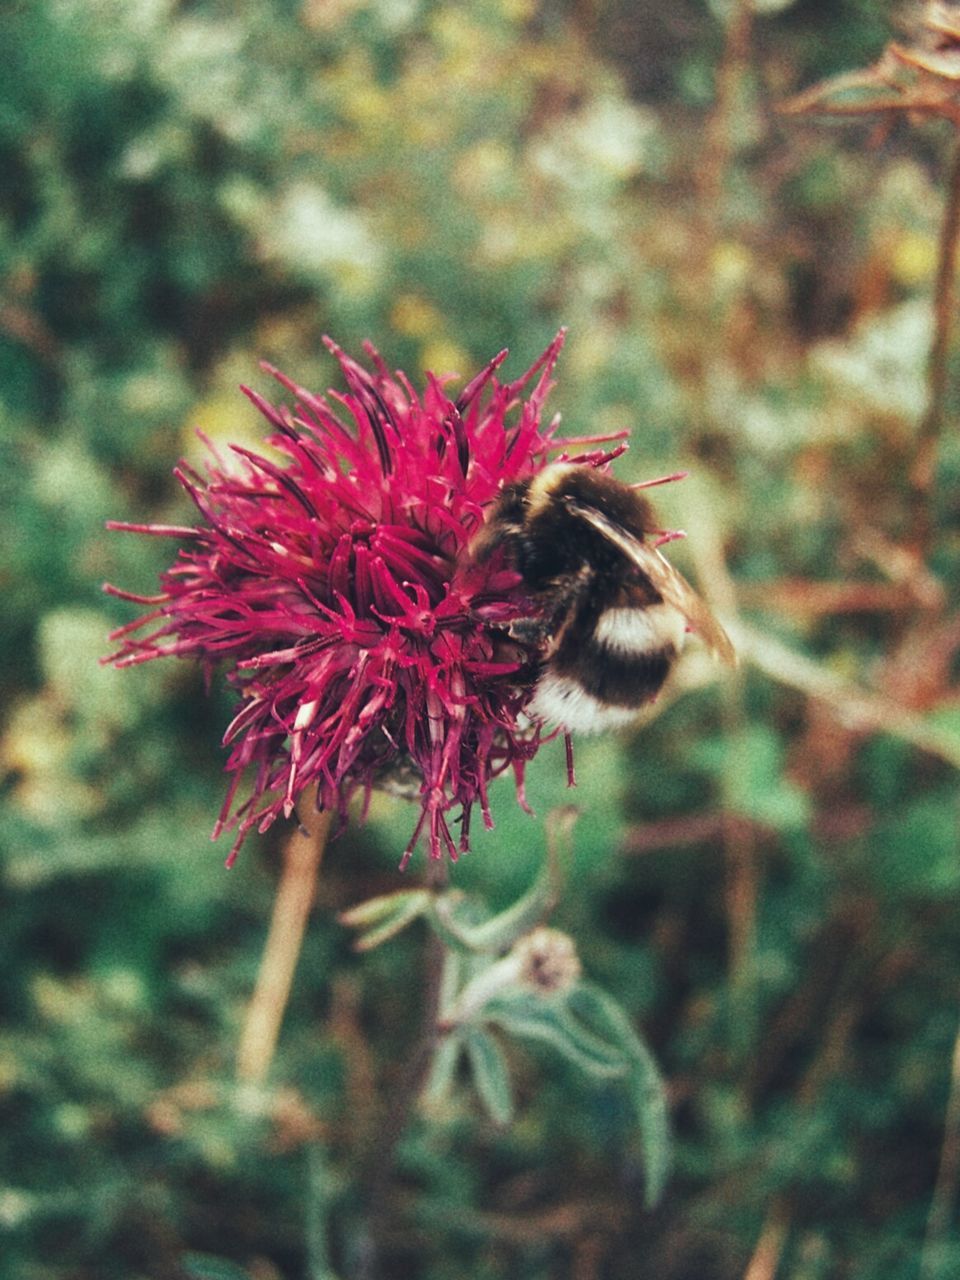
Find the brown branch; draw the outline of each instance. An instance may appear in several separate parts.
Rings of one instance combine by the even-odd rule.
[[[942,603],[943,591],[925,575],[917,581],[892,582],[834,581],[817,581],[801,578],[779,578],[763,582],[745,583],[740,586],[740,599],[745,608],[761,608],[779,615],[786,614],[805,619],[840,614],[905,612],[918,607],[932,607]],[[915,558],[910,556],[911,565],[917,578]]]
[[[715,234],[723,189],[734,148],[733,123],[738,97],[751,60],[753,9],[750,0],[735,0],[734,7],[727,21],[723,51],[716,75],[716,95],[714,108],[706,124],[707,143],[700,166],[699,197],[703,216],[707,222],[711,237]]]
[[[519,1210],[491,1211],[464,1207],[458,1211],[458,1226],[501,1243],[526,1247],[559,1242],[572,1243],[588,1232],[602,1232],[607,1239],[623,1231],[625,1225],[635,1220],[636,1205],[614,1196],[593,1195],[544,1206],[523,1205]],[[408,1215],[414,1212],[415,1204],[409,1196],[405,1198]]]
[[[784,1205],[779,1199],[775,1199],[771,1205],[762,1228],[760,1236],[742,1280],[775,1280],[789,1231],[789,1217]]]
[[[236,1074],[239,1082],[257,1085],[263,1084],[271,1065],[307,922],[314,901],[318,873],[332,818],[329,812],[318,813],[310,801],[303,808],[309,811],[302,826],[292,834],[284,849],[284,862],[254,993],[248,1007],[237,1051]]]
[[[928,116],[948,119],[955,125],[960,125],[960,109],[947,104],[938,96],[894,99],[887,102],[876,100],[859,103],[815,104],[802,102],[803,94],[777,107],[778,113],[786,115],[818,115],[838,117],[860,117],[872,115]]]
[[[831,103],[830,96],[854,92],[885,90],[892,93],[898,92],[895,86],[885,79],[878,68],[859,68],[821,80],[777,105],[777,113],[785,115],[818,114],[833,114],[850,108],[859,114],[869,110],[895,109],[903,111],[902,98],[895,98],[886,104],[875,98],[866,102]]]
[[[769,837],[774,833],[746,816],[716,810],[703,813],[689,814],[636,825],[627,830],[622,847],[622,853],[627,856],[638,856],[667,848],[688,848],[699,844],[714,842],[730,834],[729,825],[739,821],[759,837]]]
[[[934,297],[935,330],[928,363],[928,403],[919,427],[915,457],[911,475],[915,503],[913,535],[918,556],[925,559],[929,551],[933,528],[933,500],[938,444],[943,430],[948,387],[949,357],[956,306],[956,278],[960,232],[960,139],[955,144],[949,175],[945,210],[940,234],[937,272]]]
[[[825,666],[791,649],[773,637],[737,621],[725,620],[742,661],[752,663],[772,679],[825,703],[851,731],[864,733],[877,731],[890,734],[960,769],[960,737],[891,699],[873,693],[843,678]]]

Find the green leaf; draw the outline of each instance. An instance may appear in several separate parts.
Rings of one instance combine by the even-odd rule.
[[[526,893],[500,913],[477,924],[467,924],[454,918],[454,909],[463,900],[459,896],[445,895],[434,900],[431,921],[437,933],[448,943],[473,951],[494,953],[504,951],[548,916],[558,902],[569,863],[571,846],[570,835],[579,812],[572,806],[564,806],[550,812],[546,824],[546,856],[540,873]]]
[[[463,1037],[455,1031],[441,1039],[432,1060],[427,1078],[420,1095],[421,1104],[426,1111],[440,1111],[453,1093],[457,1067],[463,1047]]]
[[[723,741],[720,765],[723,771],[725,803],[732,809],[776,830],[790,830],[803,826],[809,816],[809,800],[803,791],[786,779],[783,745],[778,735],[766,725],[755,724],[729,736]]]
[[[960,882],[960,859],[956,856],[960,838],[960,816],[955,787],[950,786],[912,800],[885,821],[878,823],[873,837],[870,864],[871,874],[886,894],[906,893],[935,901],[956,892]]]
[[[410,890],[377,897],[341,913],[338,920],[349,927],[365,928],[366,932],[356,939],[354,946],[357,951],[369,951],[395,936],[427,910],[431,901],[431,894],[426,890]]]
[[[228,1260],[207,1255],[195,1254],[186,1254],[181,1260],[181,1265],[186,1275],[193,1280],[250,1280],[249,1272]]]
[[[507,1064],[502,1050],[492,1035],[480,1028],[472,1028],[466,1038],[466,1047],[474,1083],[487,1111],[494,1123],[505,1127],[513,1119],[514,1105]]]
[[[628,1086],[642,1135],[647,1207],[653,1207],[659,1200],[665,1187],[670,1165],[671,1141],[665,1088],[655,1060],[626,1013],[616,1001],[600,988],[591,983],[581,982],[569,994],[568,1001],[572,1009],[623,1050],[630,1063]]]
[[[588,1075],[598,1078],[611,1078],[627,1075],[629,1061],[621,1048],[595,1035],[576,1019],[564,1002],[519,993],[514,997],[502,997],[491,1003],[484,1012],[484,1019],[501,1027],[504,1031],[521,1038],[537,1040],[548,1044]]]

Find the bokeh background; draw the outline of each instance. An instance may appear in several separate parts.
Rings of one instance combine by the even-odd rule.
[[[221,800],[226,693],[175,661],[120,673],[97,666],[109,631],[134,610],[98,592],[104,579],[149,592],[171,546],[103,530],[106,518],[182,521],[186,502],[169,474],[180,454],[198,460],[197,425],[217,441],[258,441],[260,424],[237,384],[271,392],[260,358],[319,390],[337,379],[322,333],[354,351],[370,337],[393,367],[470,375],[504,345],[516,375],[565,323],[571,328],[552,402],[572,432],[632,427],[625,479],[688,467],[692,478],[661,494],[665,521],[691,532],[677,559],[740,630],[742,672],[724,681],[693,659],[649,726],[581,749],[574,880],[554,920],[576,938],[586,971],[627,1006],[667,1077],[676,1144],[673,1179],[659,1208],[643,1211],[637,1136],[626,1101],[536,1049],[509,1049],[521,1106],[517,1124],[498,1132],[467,1088],[445,1112],[411,1125],[381,1205],[380,1275],[415,1279],[922,1280],[960,1275],[960,1241],[953,1226],[960,1116],[947,1110],[958,1015],[958,501],[960,449],[952,426],[941,448],[935,535],[925,571],[903,557],[913,501],[906,481],[921,415],[949,126],[820,122],[779,116],[775,104],[817,79],[876,59],[899,16],[884,0],[476,0],[8,0],[0,12],[0,591],[3,813],[0,819],[0,1276],[14,1280],[324,1280],[369,1276],[369,1212],[355,1170],[401,1080],[397,1065],[416,1033],[424,981],[423,934],[415,930],[361,958],[335,911],[395,886],[411,814],[386,798],[330,848],[265,1107],[241,1106],[232,1079],[235,1042],[260,958],[284,833],[250,841],[232,872],[208,837]],[[452,874],[457,886],[504,906],[532,880],[543,854],[543,814],[569,800],[560,744],[541,753],[528,787],[538,820],[519,813],[508,781],[494,793],[497,827]]]

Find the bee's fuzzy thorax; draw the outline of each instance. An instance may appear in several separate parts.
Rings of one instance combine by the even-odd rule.
[[[652,506],[646,499],[608,475],[588,465],[560,463],[546,468],[506,497],[500,515],[515,532],[515,554],[518,567],[528,587],[541,593],[588,571],[592,584],[591,594],[597,603],[613,598],[620,586],[625,561],[621,552],[602,531],[595,529],[581,514],[586,510],[595,511],[634,539],[642,542],[657,525]]]
[[[559,506],[574,504],[597,508],[625,530],[640,538],[658,530],[652,505],[646,498],[606,473],[586,464],[558,463],[544,469],[530,481],[525,500],[528,520],[534,524]]]

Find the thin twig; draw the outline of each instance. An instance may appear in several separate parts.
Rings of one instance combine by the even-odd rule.
[[[950,1090],[947,1104],[939,1167],[929,1210],[920,1270],[921,1280],[935,1280],[941,1273],[945,1275],[940,1255],[948,1234],[960,1176],[960,1030],[958,1030],[953,1049]]]
[[[888,733],[960,769],[960,736],[936,724],[898,703],[864,689],[817,662],[791,649],[772,636],[734,620],[724,621],[742,660],[753,664],[772,679],[824,702],[844,724],[855,731]]]
[[[750,0],[736,0],[726,24],[724,47],[717,71],[715,103],[706,127],[708,143],[701,161],[699,189],[701,212],[715,230],[718,221],[724,185],[734,149],[734,120],[745,76],[750,67],[753,23],[753,6]]]
[[[741,584],[739,595],[745,608],[760,608],[774,616],[793,616],[805,621],[838,614],[875,613],[903,613],[919,606],[927,609],[941,606],[944,594],[942,586],[931,579],[930,575],[918,573],[915,557],[909,557],[913,578],[908,581],[878,582],[852,581],[816,581],[799,577],[785,577],[768,581]],[[893,554],[900,548],[892,548]]]
[[[833,117],[900,116],[904,115],[946,118],[955,126],[960,125],[960,111],[938,94],[932,94],[928,97],[917,95],[908,99],[902,96],[886,100],[873,99],[860,102],[832,103],[817,103],[814,99],[815,91],[824,86],[815,86],[809,90],[777,106],[778,113],[785,115],[820,115]]]
[[[934,335],[928,362],[928,403],[919,427],[911,480],[915,498],[914,523],[914,541],[919,556],[925,559],[929,551],[933,528],[932,508],[938,444],[943,430],[948,387],[949,358],[956,307],[956,278],[958,255],[960,248],[960,139],[955,144],[949,175],[946,204],[940,233],[937,271],[934,298]]]
[[[896,92],[894,87],[884,84],[878,73],[877,66],[860,68],[829,77],[814,84],[777,105],[776,110],[782,115],[829,114],[852,107],[859,113],[868,109],[896,108],[903,111],[903,104],[900,98],[877,106],[878,100],[874,98],[865,103],[861,100],[837,104],[836,95],[886,87],[891,94]]]
[[[259,1086],[266,1079],[273,1057],[307,922],[314,901],[318,872],[332,818],[329,812],[317,813],[312,803],[307,803],[302,827],[293,832],[284,849],[284,862],[254,993],[248,1007],[238,1046],[236,1072],[238,1081]]]
[[[745,724],[742,681],[735,676],[724,685],[723,728],[730,750],[722,781],[725,818],[722,829],[726,869],[726,910],[728,929],[728,968],[733,1013],[730,1024],[732,1049],[738,1056],[750,1041],[753,1003],[753,949],[758,883],[756,835],[740,821],[732,803],[733,781],[739,763],[736,759]],[[712,299],[714,291],[708,268],[724,225],[724,191],[737,146],[737,117],[750,69],[752,54],[753,6],[750,0],[734,0],[726,25],[724,47],[717,70],[715,103],[707,124],[708,143],[701,163],[698,187],[704,245],[702,256],[705,272],[703,298]],[[694,549],[700,578],[717,613],[736,613],[736,590],[725,561],[719,529],[702,528]],[[701,379],[698,389],[700,401],[706,408],[706,388]],[[720,322],[727,328],[727,316]]]

